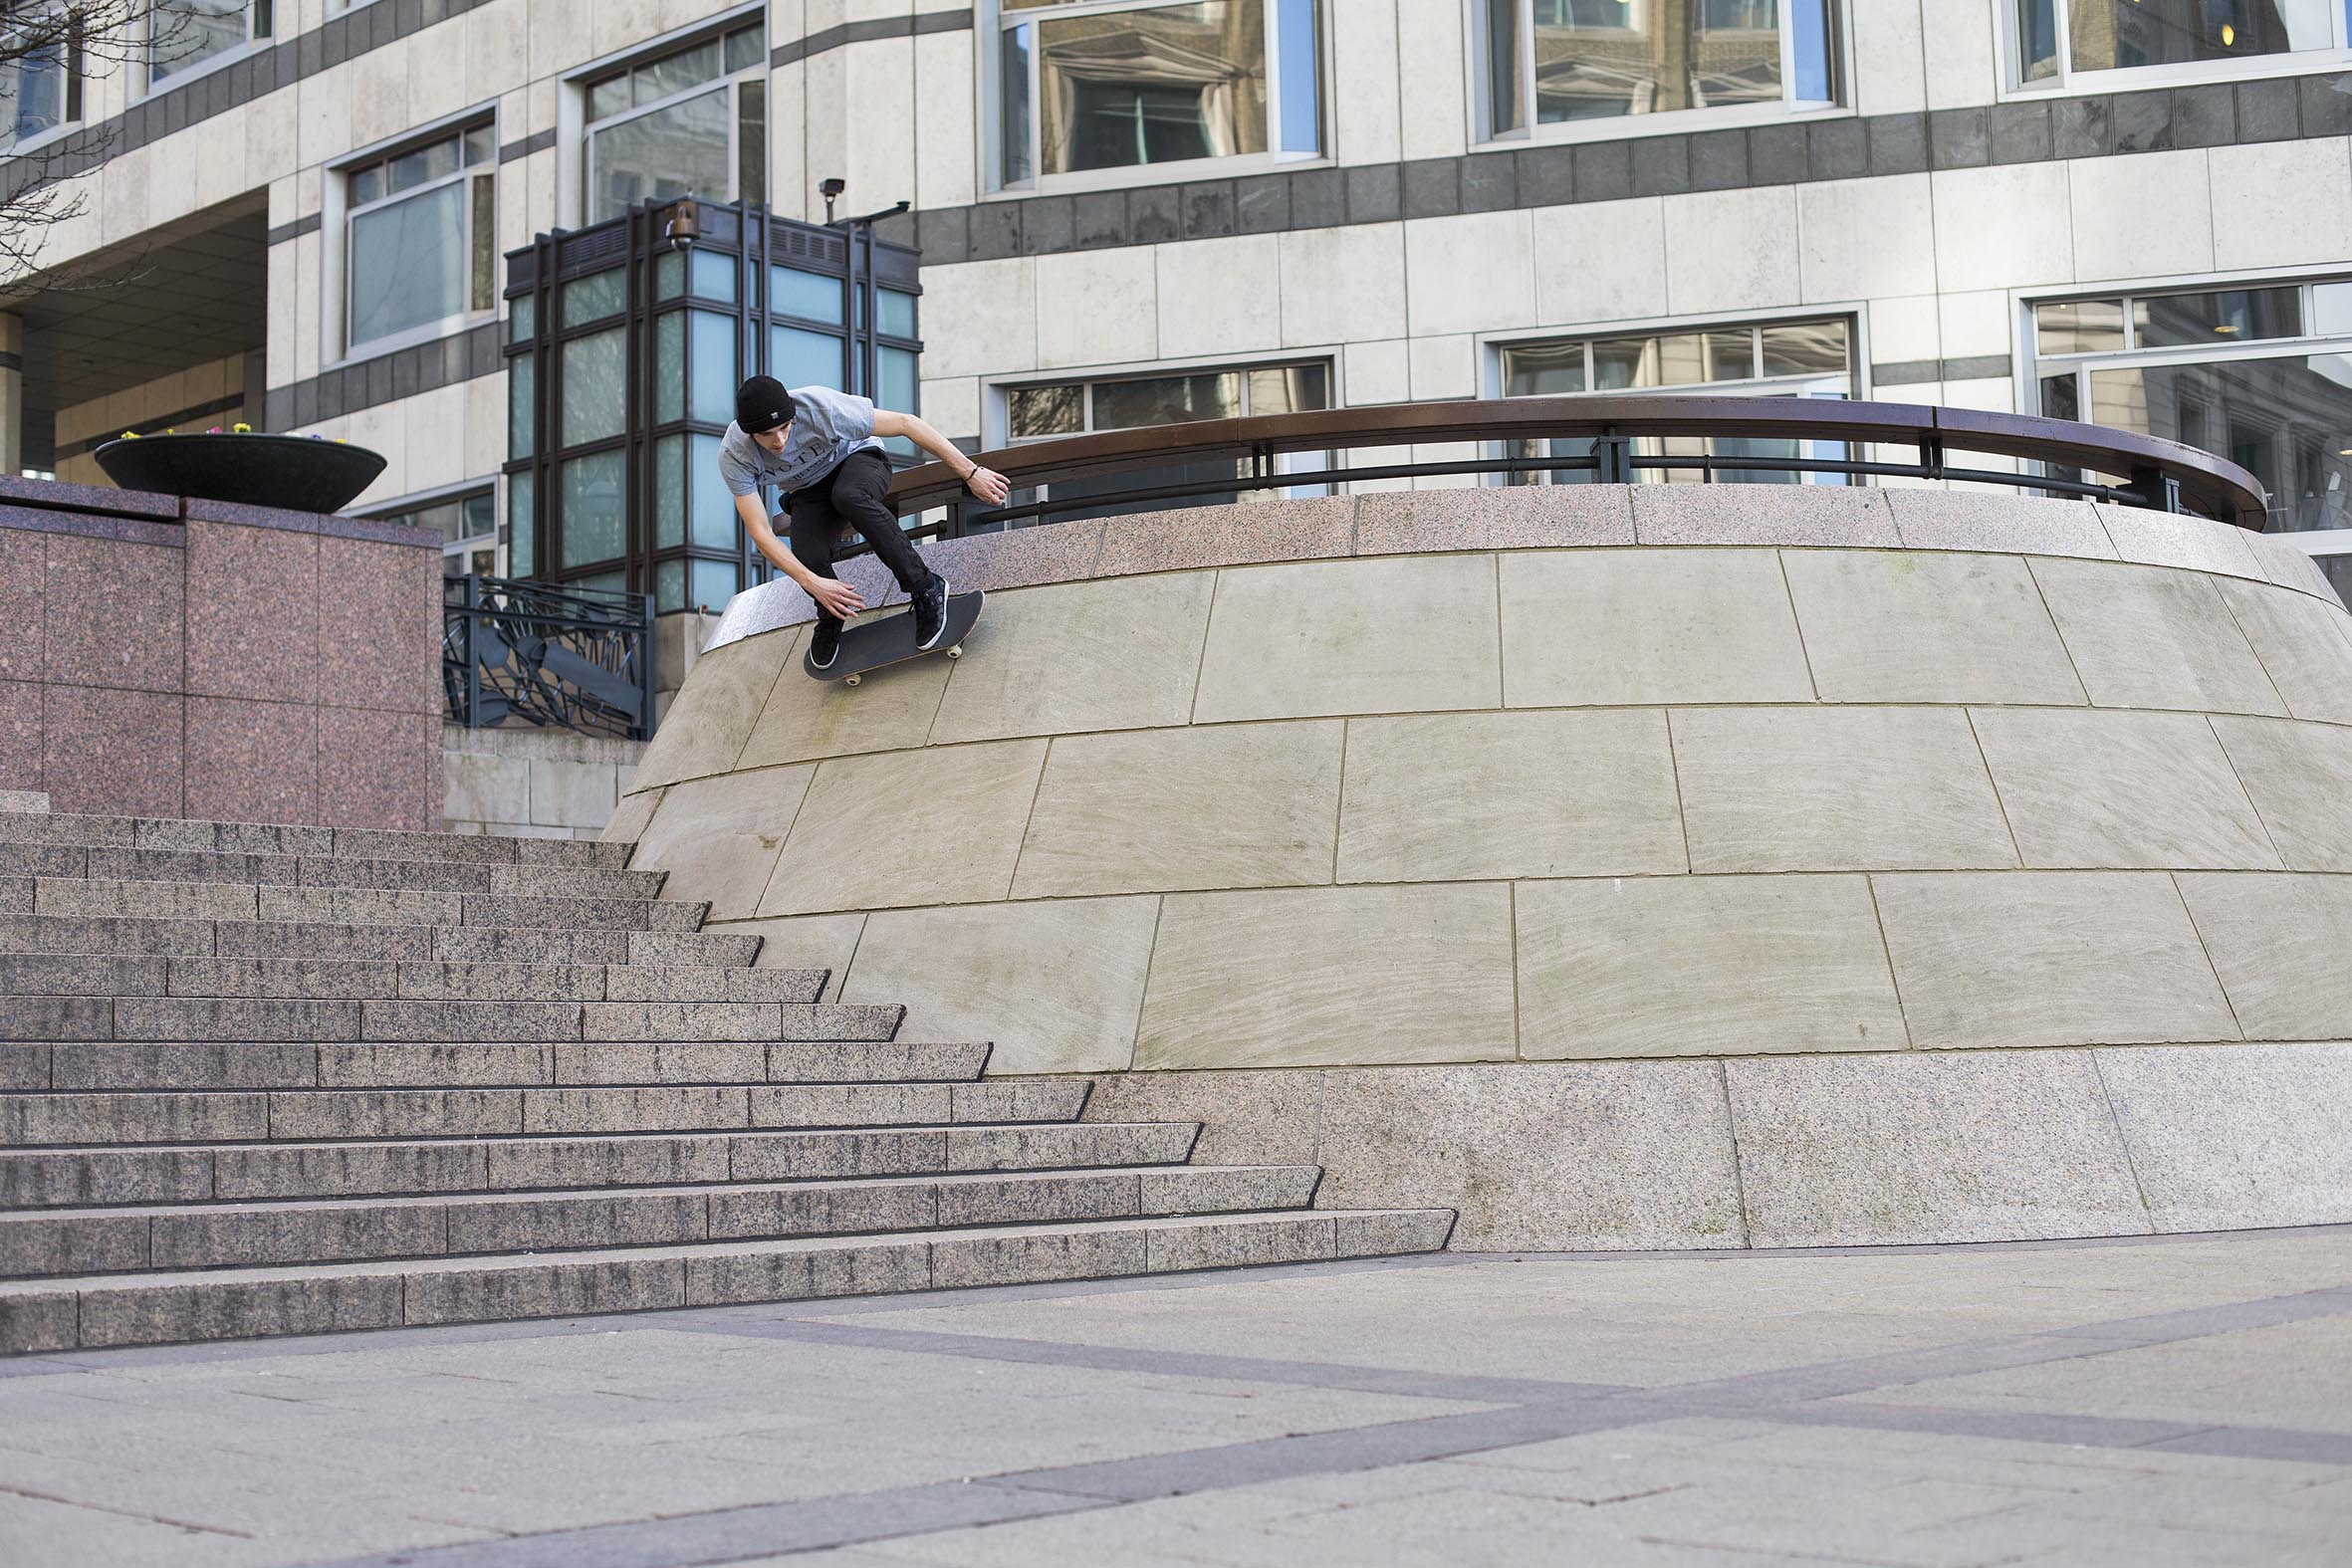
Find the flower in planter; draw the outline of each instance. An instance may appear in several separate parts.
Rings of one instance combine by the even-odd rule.
[[[120,439],[129,440],[134,440],[139,438],[138,433],[132,430],[125,430],[121,435]]]
[[[252,428],[250,424],[242,422],[238,422],[232,427],[234,432],[239,434],[248,433],[252,433]]]

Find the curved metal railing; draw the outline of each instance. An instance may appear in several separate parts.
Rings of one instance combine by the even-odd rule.
[[[1604,483],[1632,483],[1647,473],[1696,472],[1706,481],[1760,471],[1966,481],[2206,517],[2259,532],[2265,519],[2265,494],[2256,476],[2224,458],[2169,440],[2055,419],[1922,405],[1815,399],[1644,394],[1408,403],[1163,425],[1035,442],[977,455],[1014,483],[1014,503],[993,509],[971,498],[946,465],[934,462],[901,472],[888,494],[902,518],[945,507],[947,517],[908,530],[921,536],[954,537],[1076,512],[1252,491],[1402,477],[1530,472],[1583,472]],[[1297,454],[1443,444],[1590,443],[1589,454],[1510,456],[1283,471],[1282,459]],[[1843,457],[1661,452],[1644,445],[1710,439],[1845,444]],[[1231,461],[1235,476],[1102,490],[1102,479]],[[2018,472],[1954,461],[1955,456],[2013,459],[2042,471]],[[1054,497],[1056,482],[1087,480],[1081,496]],[[1047,499],[1019,499],[1044,487]]]

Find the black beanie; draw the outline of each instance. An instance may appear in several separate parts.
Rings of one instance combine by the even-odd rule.
[[[736,422],[746,434],[758,434],[772,430],[789,422],[793,416],[793,404],[789,393],[782,383],[771,376],[757,375],[743,381],[736,395]]]

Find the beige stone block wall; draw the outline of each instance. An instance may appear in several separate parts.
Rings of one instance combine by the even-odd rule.
[[[909,1003],[909,1036],[993,1038],[993,1070],[1304,1071],[1360,1066],[1869,1056],[2352,1036],[2340,978],[2352,903],[2351,614],[2219,525],[1982,494],[1666,499],[1582,486],[1571,495],[1478,491],[1248,507],[1247,525],[1080,523],[958,544],[957,570],[993,595],[961,662],[923,661],[852,690],[793,670],[801,634],[755,591],[731,607],[619,814],[679,897],[711,897],[721,928],[773,932],[858,997]],[[1142,556],[1094,578],[1112,532]]]
[[[530,837],[634,838],[650,814],[646,793],[623,798],[646,744],[521,727],[477,730],[442,727],[442,825],[447,831]]]

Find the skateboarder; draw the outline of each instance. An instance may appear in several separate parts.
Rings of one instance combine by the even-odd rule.
[[[918,649],[931,650],[944,632],[948,582],[924,563],[882,496],[892,475],[880,439],[903,435],[959,474],[975,496],[995,506],[1004,503],[1010,488],[1004,476],[977,465],[919,416],[877,409],[869,399],[815,386],[790,391],[771,376],[753,376],[737,392],[737,416],[723,437],[718,464],[742,521],[762,555],[809,593],[819,612],[809,655],[813,669],[827,669],[836,656],[845,619],[866,606],[855,588],[836,579],[832,564],[846,531],[861,533],[910,597]],[[763,484],[778,487],[788,550],[758,499]]]

